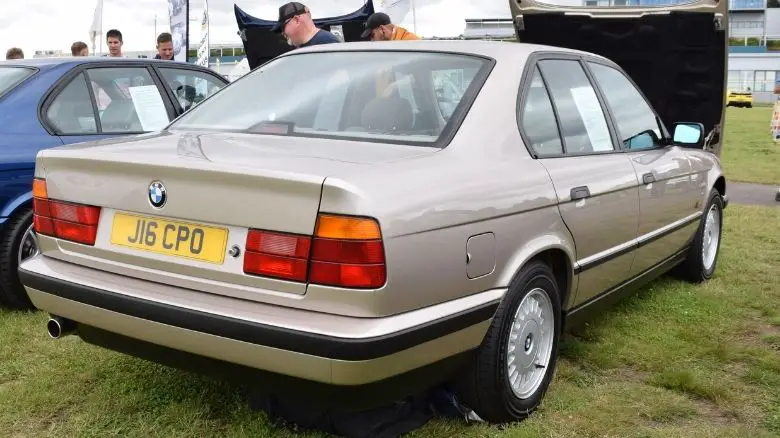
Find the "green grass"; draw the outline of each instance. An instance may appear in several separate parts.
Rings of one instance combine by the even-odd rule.
[[[780,283],[777,268],[780,264],[780,209],[733,205],[726,210],[724,239],[716,278],[704,285],[693,285],[663,277],[562,342],[562,360],[542,408],[527,421],[505,428],[435,420],[410,436],[421,438],[462,436],[469,437],[765,437],[780,436]],[[0,312],[0,430],[4,437],[64,436],[101,437],[110,435],[135,437],[256,436],[298,437],[293,430],[272,428],[262,414],[250,411],[237,387],[87,345],[73,335],[54,342],[44,334],[45,314]]]
[[[773,111],[772,107],[737,108],[726,108],[726,124],[725,143],[721,154],[722,162],[727,180],[768,184],[780,184],[780,146],[774,143],[770,129],[770,123]]]

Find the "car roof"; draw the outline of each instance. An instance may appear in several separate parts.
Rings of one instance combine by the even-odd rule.
[[[289,56],[301,53],[312,52],[357,51],[409,51],[432,52],[445,52],[481,56],[485,56],[499,60],[503,58],[522,59],[536,52],[557,52],[579,54],[588,53],[560,47],[505,41],[475,40],[409,40],[405,41],[392,41],[370,42],[365,41],[318,45],[298,49],[288,52],[281,56]],[[601,58],[600,56],[589,53],[589,55]]]
[[[127,62],[130,63],[140,63],[167,65],[173,63],[188,66],[195,68],[201,68],[196,65],[187,63],[149,58],[122,58],[91,56],[84,57],[60,57],[38,58],[11,60],[0,60],[0,67],[5,66],[14,66],[44,68],[49,68],[57,66],[75,66],[84,64],[115,63]]]

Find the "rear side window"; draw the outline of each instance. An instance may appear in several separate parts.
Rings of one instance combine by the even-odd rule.
[[[0,67],[0,96],[11,90],[28,77],[35,73],[35,70],[29,68],[19,67]]]
[[[521,124],[532,149],[540,156],[563,154],[563,148],[560,138],[557,123],[548,92],[540,75],[538,68],[534,68],[533,77],[523,105],[520,111]]]
[[[100,67],[87,70],[87,74],[95,97],[96,105],[100,119],[101,133],[126,133],[155,131],[164,128],[170,121],[161,91],[154,82],[148,70],[144,67],[116,67],[106,68]]]
[[[614,148],[606,119],[597,96],[581,65],[578,61],[566,60],[544,60],[539,62],[539,67],[549,87],[560,121],[561,128],[564,138],[564,143],[567,154],[581,154],[613,151]]]
[[[48,108],[46,114],[49,123],[61,134],[81,135],[97,133],[97,126],[93,106],[85,78],[83,74],[79,74],[57,95]]]
[[[624,148],[632,150],[651,149],[661,146],[661,133],[654,113],[635,86],[620,72],[614,68],[594,63],[589,63],[590,68],[606,98],[614,116],[620,136]]]

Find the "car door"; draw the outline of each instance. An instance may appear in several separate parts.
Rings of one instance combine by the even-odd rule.
[[[728,58],[729,2],[718,0],[577,0],[508,0],[517,38],[520,42],[553,46],[579,50],[603,56],[619,65],[640,88],[667,127],[679,122],[703,123],[705,135],[705,148],[717,154],[721,151],[725,121],[725,110]]]
[[[215,74],[209,72],[177,66],[157,66],[156,69],[159,73],[169,95],[174,103],[178,115],[182,114],[229,84],[225,79]]]
[[[639,227],[637,243],[638,247],[631,274],[638,275],[669,257],[686,246],[694,233],[701,207],[699,189],[692,171],[692,166],[684,149],[676,146],[666,146],[668,134],[659,122],[658,117],[643,95],[623,72],[606,62],[596,59],[585,62],[607,103],[615,123],[615,129],[621,144],[635,169],[641,184],[639,192]]]
[[[637,233],[639,209],[638,183],[634,169],[628,157],[618,149],[606,113],[578,58],[557,59],[558,54],[551,57],[541,57],[529,73],[523,99],[519,107],[519,121],[526,145],[530,151],[548,171],[558,197],[560,213],[575,241],[576,257],[575,271],[579,278],[574,305],[579,305],[594,299],[604,292],[626,280],[629,275],[634,255],[634,243]]]
[[[113,66],[93,65],[64,78],[62,82],[44,103],[42,112],[44,124],[66,144],[155,131],[164,128],[176,114],[172,104],[167,95],[147,67],[143,65]]]

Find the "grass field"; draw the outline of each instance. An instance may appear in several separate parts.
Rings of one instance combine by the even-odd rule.
[[[715,279],[700,287],[665,278],[628,299],[575,336],[568,336],[563,345],[563,359],[542,409],[529,420],[507,429],[435,420],[411,436],[424,438],[461,436],[476,437],[761,437],[780,436],[780,263],[780,209],[738,206],[727,208],[720,264]],[[0,434],[5,437],[50,436],[104,437],[109,435],[138,437],[253,436],[296,436],[292,431],[273,429],[261,414],[250,411],[236,389],[223,383],[167,368],[84,344],[75,335],[53,342],[44,332],[46,314],[0,312]]]
[[[562,345],[562,362],[542,408],[527,421],[505,429],[457,422],[434,421],[410,436],[421,438],[462,436],[471,437],[763,437],[780,436],[780,213],[780,209],[731,205],[727,210],[721,257],[716,277],[705,285],[695,286],[664,277],[589,325],[584,331],[567,337]],[[214,436],[292,437],[298,434],[270,426],[263,415],[249,410],[238,389],[214,380],[174,370],[84,344],[74,335],[54,342],[44,333],[45,313],[0,312],[0,437],[73,436],[189,437]],[[768,128],[772,108],[729,109],[723,163],[730,180],[780,184],[780,146],[773,145]]]
[[[727,180],[770,184],[780,184],[780,146],[773,142],[770,129],[770,122],[772,115],[772,107],[756,107],[751,109],[741,108],[727,108],[725,143],[721,157]]]

